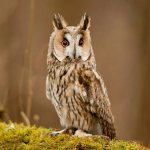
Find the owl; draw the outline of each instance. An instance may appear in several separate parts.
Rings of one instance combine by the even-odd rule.
[[[60,122],[64,129],[53,133],[55,135],[62,133],[67,133],[72,134],[76,136],[83,136],[100,135],[110,137],[108,138],[113,139],[116,137],[116,133],[114,125],[114,118],[111,111],[109,98],[108,97],[107,91],[102,78],[100,74],[97,72],[96,67],[95,59],[92,47],[90,33],[90,17],[84,14],[80,22],[77,26],[68,26],[66,22],[62,16],[58,14],[54,16],[53,22],[54,30],[50,37],[47,59],[47,63],[48,73],[46,80],[46,94],[47,98],[51,101],[54,106],[60,120]]]

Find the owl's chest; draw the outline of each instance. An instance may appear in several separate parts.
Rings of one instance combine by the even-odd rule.
[[[67,105],[67,108],[71,110],[73,110],[77,103],[79,108],[80,107],[83,105],[84,105],[81,95],[85,96],[86,98],[88,92],[87,91],[83,86],[80,80],[81,76],[81,74],[85,74],[83,73],[88,70],[89,65],[88,65],[84,63],[83,64],[79,63],[77,64],[67,65],[57,66],[59,65],[54,65],[49,68],[49,73],[50,89],[52,98],[52,102],[55,106],[56,110],[58,108],[65,108]],[[86,85],[88,85],[87,82]]]
[[[70,100],[71,97],[75,97],[76,92],[75,90],[77,87],[78,81],[77,77],[77,73],[73,68],[69,68],[68,70],[64,67],[61,68],[52,70],[53,71],[49,74],[50,84],[50,89],[52,97],[52,102],[53,100],[54,105],[61,107],[61,106],[65,107],[64,106],[69,104]]]

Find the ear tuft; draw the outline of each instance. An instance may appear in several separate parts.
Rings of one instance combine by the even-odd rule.
[[[86,30],[89,29],[90,25],[90,20],[91,20],[89,16],[85,13],[81,20],[79,25],[82,30]]]
[[[61,30],[67,26],[67,24],[64,19],[60,14],[56,15],[57,14],[54,15],[53,24],[54,28],[58,30]]]

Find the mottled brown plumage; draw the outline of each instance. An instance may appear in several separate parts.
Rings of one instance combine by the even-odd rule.
[[[91,44],[90,33],[89,35],[90,18],[85,14],[80,23],[77,27],[73,27],[67,26],[63,18],[59,15],[54,17],[54,24],[55,30],[51,35],[49,47],[47,60],[48,68],[48,73],[46,83],[46,95],[52,102],[60,119],[61,125],[68,129],[74,129],[83,131],[88,133],[88,135],[93,134],[101,134],[107,136],[112,139],[116,137],[116,134],[114,126],[114,121],[113,116],[110,109],[110,104],[106,89],[103,80],[96,70],[95,60]]]

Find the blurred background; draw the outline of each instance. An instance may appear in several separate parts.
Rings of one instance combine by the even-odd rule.
[[[23,122],[26,124],[34,124],[38,126],[60,128],[59,120],[53,107],[50,101],[48,101],[45,95],[45,80],[47,72],[46,60],[49,37],[53,30],[52,21],[54,13],[61,13],[70,25],[77,25],[85,11],[91,18],[91,32],[93,47],[97,62],[97,69],[101,72],[108,90],[114,116],[115,116],[115,123],[119,138],[123,139],[140,141],[145,144],[150,144],[150,1],[148,0],[75,0],[73,1],[67,0],[0,0],[0,120],[8,122],[10,120],[17,122]]]

